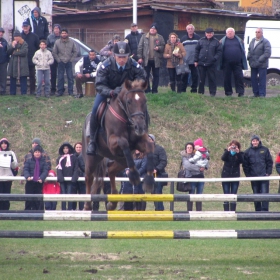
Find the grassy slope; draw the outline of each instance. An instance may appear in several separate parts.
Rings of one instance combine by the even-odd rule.
[[[3,279],[132,279],[247,279],[279,279],[279,240],[273,240],[161,240],[106,240],[102,241],[78,240],[46,240],[0,239],[1,254],[0,259],[0,274]],[[220,158],[224,148],[233,137],[241,142],[243,149],[248,147],[251,134],[256,133],[262,137],[264,145],[270,148],[273,158],[278,150],[278,138],[279,124],[278,120],[279,98],[260,99],[214,98],[192,94],[166,94],[148,95],[151,124],[150,132],[155,134],[159,144],[163,145],[167,151],[169,162],[167,168],[171,178],[176,176],[180,161],[179,151],[183,150],[185,142],[201,137],[211,152],[210,170],[206,173],[206,177],[219,177],[222,164]],[[21,162],[23,157],[30,148],[32,138],[41,137],[44,148],[50,153],[54,167],[58,149],[64,140],[73,143],[81,139],[81,128],[86,114],[90,111],[93,100],[89,98],[75,99],[68,97],[35,100],[34,97],[6,96],[1,98],[1,112],[0,137],[6,137],[12,142],[12,147]],[[1,230],[137,230],[234,229],[279,228],[279,222],[139,222],[99,222],[94,223],[74,222],[32,222],[0,221]],[[205,193],[221,193],[221,184],[206,184]],[[221,203],[205,203],[204,210],[221,210]],[[240,193],[251,192],[249,184],[241,183]],[[13,192],[23,192],[23,186],[14,182]],[[241,204],[238,209],[253,210],[252,204]],[[279,211],[279,204],[273,203],[271,210]],[[272,184],[271,191],[275,193],[277,186],[276,182]],[[85,271],[97,268],[97,275]],[[22,209],[22,205],[13,204],[14,209]],[[74,121],[67,126],[65,121]],[[44,268],[50,273],[43,273]]]

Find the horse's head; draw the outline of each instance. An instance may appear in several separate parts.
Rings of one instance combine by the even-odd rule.
[[[147,86],[147,81],[142,80],[138,80],[132,81],[126,80],[124,84],[123,90],[121,92],[118,96],[122,103],[125,109],[128,118],[134,130],[136,135],[141,136],[148,132],[147,111],[146,96],[144,91]]]

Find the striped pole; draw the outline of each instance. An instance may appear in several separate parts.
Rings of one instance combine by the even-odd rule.
[[[280,229],[269,229],[265,230],[201,230],[179,231],[99,231],[95,232],[91,231],[0,231],[0,238],[49,238],[92,239],[280,239]]]
[[[170,202],[175,201],[194,201],[192,202],[201,201],[214,201],[245,202],[265,201],[274,202],[280,202],[280,194],[215,194],[158,194],[123,194],[95,195],[88,195],[84,194],[80,195],[62,194],[55,195],[49,194],[40,195],[36,194],[0,194],[0,201],[6,200],[13,201],[78,201],[82,201],[86,202],[93,201],[110,201],[114,202],[123,201],[125,202],[130,201],[166,201]]]
[[[18,213],[0,212],[0,220],[29,220],[52,221],[125,221],[276,221],[280,221],[280,212],[239,212],[211,211],[197,212],[195,211],[187,212],[157,211],[109,211],[105,214],[99,213],[93,213],[90,211],[46,211],[43,213],[37,213],[27,212]]]

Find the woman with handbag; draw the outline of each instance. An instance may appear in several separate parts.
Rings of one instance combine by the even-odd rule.
[[[185,177],[190,178],[204,178],[204,172],[205,168],[191,163],[189,159],[195,155],[194,149],[194,145],[192,142],[188,142],[185,146],[185,151],[184,149],[181,153],[182,161],[182,165],[185,171]],[[202,194],[203,192],[204,186],[204,182],[191,182],[191,189],[188,194]],[[193,202],[189,201],[187,201],[187,210],[192,212],[193,208]],[[196,202],[196,211],[202,211],[202,202],[197,201],[199,202]]]
[[[183,74],[185,73],[185,68],[184,70],[185,65],[183,59],[183,58],[186,54],[186,52],[183,46],[180,42],[176,33],[173,32],[169,34],[169,39],[166,44],[163,56],[167,59],[167,67],[169,75],[170,81],[170,86],[172,91],[175,92],[175,82],[176,80],[177,88],[177,93],[181,93],[182,89],[182,83],[181,79]]]

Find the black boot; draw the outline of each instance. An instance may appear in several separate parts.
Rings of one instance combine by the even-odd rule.
[[[202,202],[196,202],[196,211],[202,211]]]
[[[193,202],[189,201],[187,201],[187,209],[188,211],[192,211],[193,209]]]
[[[236,203],[230,203],[230,211],[236,211]]]
[[[175,83],[174,82],[170,82],[170,87],[173,92],[175,92]]]
[[[90,124],[90,141],[87,148],[87,155],[96,155],[96,139],[97,135],[98,125],[97,121],[95,120],[95,116],[91,115]]]
[[[225,203],[223,204],[224,210],[225,211],[229,211],[229,203]]]
[[[182,82],[177,82],[177,93],[181,93],[182,91]]]

